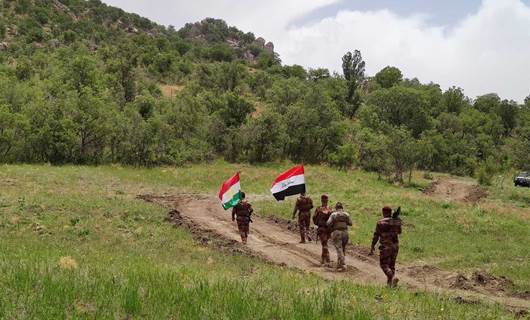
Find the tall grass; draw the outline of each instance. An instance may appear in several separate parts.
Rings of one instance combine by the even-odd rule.
[[[514,319],[513,315],[498,306],[488,306],[459,304],[444,296],[356,285],[348,282],[327,282],[315,276],[273,266],[242,256],[226,255],[194,243],[187,231],[174,228],[163,221],[166,209],[134,199],[138,193],[216,192],[217,184],[240,167],[217,162],[210,165],[185,168],[140,169],[116,167],[98,167],[0,166],[0,319],[104,319],[127,318],[169,319],[308,319]],[[476,239],[472,230],[470,234],[461,226],[446,225],[445,221],[459,218],[453,210],[473,215],[482,231],[511,230],[515,235],[513,239],[499,234],[491,238],[477,238],[487,242],[476,247],[497,249],[503,244],[512,249],[502,253],[508,261],[497,264],[496,272],[504,273],[509,266],[514,274],[523,265],[508,262],[524,253],[523,248],[510,242],[517,239],[518,228],[510,213],[503,220],[482,209],[455,205],[447,207],[435,201],[422,200],[417,190],[391,186],[369,174],[353,173],[346,174],[322,167],[308,167],[308,181],[321,181],[309,185],[312,195],[326,191],[334,200],[345,201],[356,219],[355,240],[363,244],[369,236],[381,198],[409,203],[404,212],[407,223],[415,224],[404,236],[404,257],[410,261],[420,257],[442,257],[448,268],[460,268],[455,262],[476,268],[478,261],[496,261],[500,258],[485,252],[470,254],[471,263],[461,254],[467,248],[450,247],[459,239]],[[243,187],[250,191],[250,197],[267,194],[269,181],[284,165],[271,165],[260,167],[243,166]],[[288,215],[292,204],[262,201],[254,203],[260,214]],[[434,237],[433,242],[440,241],[439,230],[453,234],[456,238],[433,254],[428,236]],[[523,272],[519,277],[523,287],[530,277]],[[427,208],[442,216],[437,217],[425,212]]]

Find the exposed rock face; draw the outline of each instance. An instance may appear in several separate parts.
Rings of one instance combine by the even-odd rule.
[[[0,51],[4,51],[8,49],[9,48],[9,44],[6,42],[0,42]]]
[[[238,48],[240,45],[238,40],[234,39],[228,39],[227,42],[230,47],[234,48]]]
[[[270,53],[274,53],[274,44],[271,42],[269,42],[265,44],[265,49]]]
[[[224,21],[208,18],[201,21],[193,23],[188,23],[180,32],[185,38],[216,43],[223,43],[227,45],[238,53],[239,57],[250,63],[255,63],[261,52],[264,52],[270,54],[274,54],[274,45],[272,42],[268,42],[262,37],[254,38],[254,34],[245,34],[233,27],[228,27]]]
[[[68,7],[57,0],[53,0],[53,5],[59,12],[66,13],[72,18],[77,21],[78,20],[76,15],[72,13]]]
[[[243,57],[246,61],[251,62],[255,62],[256,58],[248,49],[243,55]]]
[[[126,29],[127,32],[130,33],[138,33],[138,29],[133,26],[128,26]]]
[[[264,48],[265,46],[265,39],[264,39],[261,37],[257,38],[255,41],[260,47]]]

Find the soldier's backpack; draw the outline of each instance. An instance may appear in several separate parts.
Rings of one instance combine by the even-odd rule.
[[[301,197],[301,198],[297,200],[297,206],[299,210],[305,212],[309,211],[313,208],[313,204],[311,199],[307,197]]]

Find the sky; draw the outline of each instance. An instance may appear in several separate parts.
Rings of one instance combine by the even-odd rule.
[[[505,98],[522,102],[530,93],[530,0],[293,0],[102,0],[106,3],[143,16],[164,25],[173,25],[178,29],[188,22],[194,22],[209,17],[224,19],[229,24],[273,42],[284,64],[298,64],[308,68],[324,67],[337,72],[341,71],[341,58],[347,51],[360,50],[366,63],[367,75],[373,75],[388,65],[398,67],[407,78],[417,78],[424,83],[433,82],[440,84],[443,90],[453,86],[461,87],[470,98],[494,92]]]

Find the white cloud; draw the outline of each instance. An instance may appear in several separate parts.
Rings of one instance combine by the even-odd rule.
[[[472,97],[494,91],[504,97],[521,101],[530,93],[530,8],[518,0],[485,0],[476,14],[467,17],[451,30],[427,25],[423,16],[400,17],[387,10],[370,12],[344,11],[338,13],[335,17],[327,18],[315,24],[291,29],[277,40],[277,47],[285,62],[289,64],[296,63],[306,66],[324,66],[334,70],[340,70],[340,58],[347,50],[360,49],[366,61],[368,73],[373,74],[387,65],[393,65],[399,67],[407,77],[417,77],[424,82],[432,81],[441,84],[445,88],[454,85],[464,88],[467,94]]]
[[[530,92],[530,8],[520,0],[484,0],[479,10],[450,28],[430,26],[427,22],[426,17],[418,14],[405,17],[397,15],[388,10],[370,11],[340,11],[335,15],[306,26],[293,26],[291,22],[317,9],[342,0],[294,0],[244,1],[232,0],[158,1],[158,6],[153,5],[154,1],[107,0],[106,2],[146,16],[164,24],[174,24],[177,28],[187,22],[196,21],[208,16],[221,18],[245,31],[251,31],[273,42],[283,61],[288,64],[300,64],[306,67],[326,67],[340,72],[342,55],[349,50],[360,49],[367,64],[368,73],[373,74],[387,65],[399,67],[407,77],[417,77],[424,82],[434,81],[444,88],[454,85],[462,87],[470,97],[492,92],[497,92],[503,97],[522,101]]]

